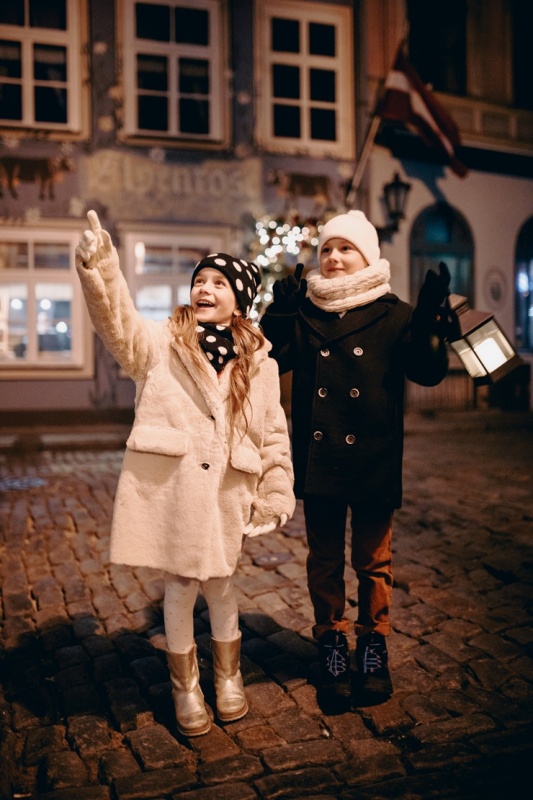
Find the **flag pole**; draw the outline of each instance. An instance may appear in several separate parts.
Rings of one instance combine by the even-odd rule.
[[[345,205],[348,209],[351,208],[356,198],[357,193],[378,131],[381,120],[380,116],[375,114],[372,119],[367,132],[361,154],[346,194],[345,201]]]

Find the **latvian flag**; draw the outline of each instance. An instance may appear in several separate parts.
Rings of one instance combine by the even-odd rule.
[[[444,155],[454,173],[461,177],[466,176],[468,169],[455,157],[455,148],[460,145],[460,135],[457,125],[447,111],[437,100],[434,95],[426,86],[406,56],[402,45],[399,49],[394,64],[385,81],[382,95],[376,106],[375,114],[382,119],[401,122],[418,133],[429,147],[438,148]]]

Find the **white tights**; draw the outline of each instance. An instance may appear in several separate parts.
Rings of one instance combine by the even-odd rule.
[[[175,653],[188,653],[194,643],[193,611],[200,586],[208,606],[212,638],[221,641],[233,641],[239,637],[237,600],[231,577],[215,578],[202,582],[165,572],[164,620],[168,651]]]

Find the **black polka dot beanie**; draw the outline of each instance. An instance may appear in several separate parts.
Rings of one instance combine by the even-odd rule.
[[[191,288],[198,272],[204,268],[213,268],[221,272],[229,281],[234,292],[238,306],[245,316],[249,314],[254,300],[261,284],[261,272],[259,267],[254,263],[223,253],[213,253],[200,260],[194,269],[191,280]]]

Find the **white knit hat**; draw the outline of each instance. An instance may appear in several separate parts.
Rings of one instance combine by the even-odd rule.
[[[377,230],[367,219],[364,213],[358,210],[351,210],[346,213],[335,216],[325,223],[319,235],[318,246],[318,256],[320,256],[323,246],[330,238],[342,238],[356,246],[370,265],[380,259],[380,250]]]

